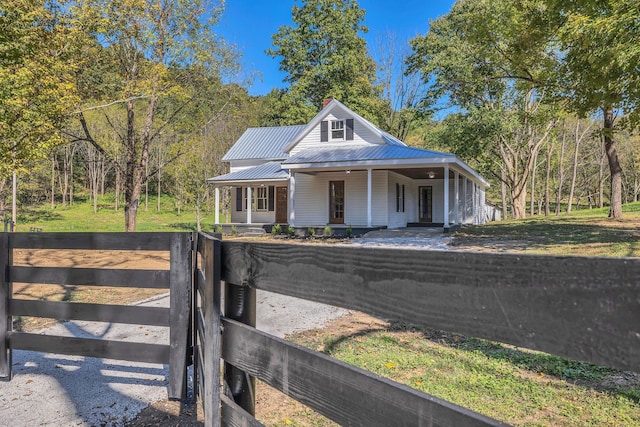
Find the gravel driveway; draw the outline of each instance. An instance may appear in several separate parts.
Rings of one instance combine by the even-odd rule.
[[[0,426],[118,426],[135,417],[137,413],[152,403],[166,398],[168,369],[166,365],[40,353],[19,350],[13,352],[13,378],[11,382],[0,380]],[[258,328],[280,337],[293,332],[320,327],[330,320],[346,314],[346,310],[276,294],[257,291],[257,310]],[[168,328],[77,321],[58,324],[46,330],[46,334],[162,343],[168,343]],[[169,299],[166,295],[152,299],[140,304],[150,306],[168,306]]]

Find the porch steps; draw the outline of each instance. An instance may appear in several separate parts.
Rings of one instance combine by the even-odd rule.
[[[261,227],[248,227],[243,230],[242,233],[245,236],[254,237],[258,237],[262,236],[266,234],[266,231]]]

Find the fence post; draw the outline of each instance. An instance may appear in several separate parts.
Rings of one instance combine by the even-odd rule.
[[[248,286],[240,286],[226,282],[225,291],[225,317],[255,327],[256,323],[256,289]],[[225,362],[225,381],[232,395],[235,402],[251,415],[255,415],[255,378],[251,377],[245,372]]]
[[[170,252],[170,341],[168,398],[184,400],[187,396],[187,378],[189,329],[190,323],[192,266],[191,261],[191,233],[173,233],[171,237]]]
[[[0,377],[11,380],[12,376],[12,354],[9,342],[9,334],[12,329],[12,316],[9,315],[9,300],[12,295],[12,285],[9,280],[8,273],[9,266],[12,262],[11,251],[9,247],[9,234],[5,231],[0,237],[0,333]]]
[[[221,311],[220,307],[221,295],[221,241],[215,238],[205,240],[203,264],[205,268],[205,278],[204,301],[202,302],[205,334],[204,341],[203,358],[206,364],[203,368],[204,378],[204,421],[206,427],[219,427],[221,422],[220,413],[220,372],[221,350]]]

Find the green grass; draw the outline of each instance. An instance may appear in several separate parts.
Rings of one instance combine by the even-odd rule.
[[[542,353],[523,350],[500,344],[432,330],[423,330],[395,324],[390,330],[368,331],[351,335],[301,334],[295,341],[311,348],[324,348],[324,352],[336,358],[499,420],[519,426],[640,426],[640,386],[623,389],[613,386],[603,387],[604,379],[618,371],[581,362],[577,362]],[[331,425],[317,420],[312,423],[306,422],[307,414],[298,412],[289,416],[299,425]]]
[[[49,203],[34,207],[19,207],[16,231],[28,231],[32,228],[42,228],[42,232],[83,232],[96,231],[111,232],[124,231],[124,210],[121,202],[119,209],[115,211],[115,204],[113,195],[105,195],[105,199],[99,197],[98,212],[94,214],[93,203],[82,194],[75,197],[73,206],[62,207],[59,203],[52,209]],[[149,196],[148,210],[145,210],[144,195],[137,213],[137,231],[145,232],[156,231],[196,231],[195,211],[189,207],[184,207],[179,215],[173,199],[165,196],[161,197],[161,210],[157,213],[157,197]],[[214,213],[203,212],[201,220],[202,229],[206,231],[213,231]]]
[[[608,220],[608,208],[576,211],[569,215],[551,216],[547,217],[541,216],[528,217],[523,220],[507,220],[479,226],[466,227],[453,234],[460,243],[484,245],[507,249],[514,246],[527,252],[554,254],[569,254],[591,256],[611,256],[640,257],[640,202],[623,205],[623,220]]]

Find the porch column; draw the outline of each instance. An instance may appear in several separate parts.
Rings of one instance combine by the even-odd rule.
[[[252,213],[251,209],[252,201],[252,187],[248,185],[247,190],[247,208],[246,221],[247,225],[252,223],[251,213]]]
[[[444,201],[443,206],[444,204],[444,228],[449,228],[449,196],[450,198],[449,189],[449,165],[444,166],[444,180],[443,178],[444,187],[443,191],[444,195],[443,197]]]
[[[467,185],[468,179],[465,175],[463,182],[463,204],[462,223],[465,224],[466,222],[468,205],[467,200],[468,197],[467,192]]]
[[[219,208],[220,204],[219,203],[220,195],[220,191],[219,187],[216,186],[214,191],[215,195],[214,216],[214,224],[216,225],[220,224],[219,217]]]
[[[288,216],[289,220],[288,221],[289,225],[294,226],[295,220],[294,200],[295,198],[295,174],[292,172],[290,175],[288,189],[289,187],[288,202],[288,211],[289,209]]]
[[[367,227],[372,229],[372,170],[370,167],[367,171]]]
[[[475,182],[473,183],[472,184],[472,205],[473,225],[478,224],[477,219],[477,213],[476,192],[476,186]]]
[[[460,219],[459,212],[459,205],[460,207],[459,198],[459,172],[455,171],[454,174],[454,191],[455,195],[454,204],[455,209],[454,220],[455,224],[458,225],[460,224],[459,217]]]

